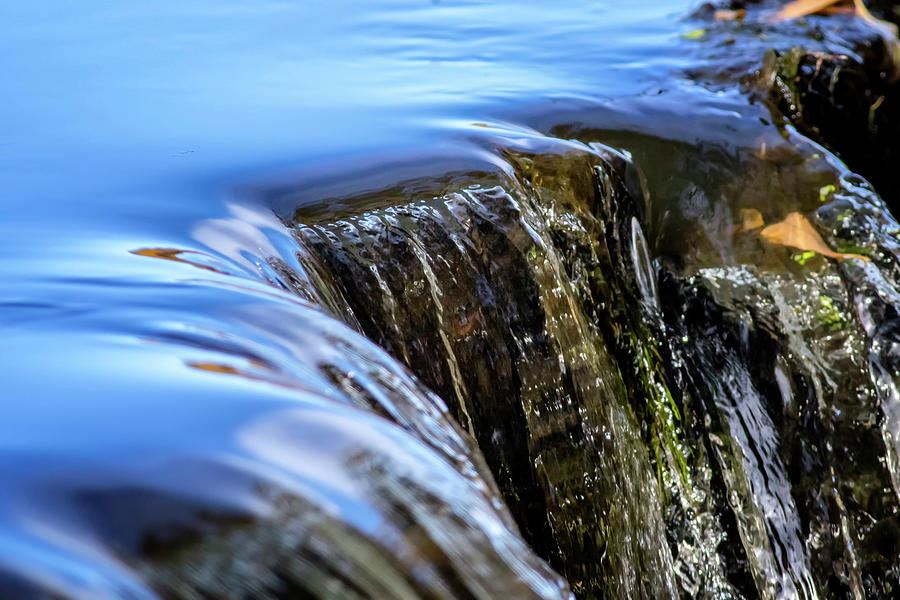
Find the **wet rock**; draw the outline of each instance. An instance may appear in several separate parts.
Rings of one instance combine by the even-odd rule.
[[[900,190],[895,171],[900,158],[900,83],[897,79],[897,66],[886,41],[877,35],[872,35],[860,45],[857,56],[810,51],[799,48],[781,52],[773,51],[766,57],[762,76],[771,90],[771,97],[778,110],[803,132],[829,147],[853,169],[870,180],[893,208],[900,208]]]
[[[698,106],[685,112],[686,97],[635,101],[632,106],[586,109],[572,118],[574,125],[557,127],[553,133],[589,143],[599,139],[628,149],[646,169],[650,201],[644,225],[651,253],[662,268],[660,295],[666,333],[651,327],[644,335],[661,354],[662,376],[682,417],[681,435],[691,464],[706,464],[712,511],[724,536],[717,549],[733,589],[748,597],[894,597],[900,556],[892,540],[898,508],[896,403],[897,227],[885,203],[863,178],[850,172],[839,160],[765,111],[721,88],[749,66],[714,28],[697,43],[713,60],[694,74],[710,92],[690,94]],[[752,208],[765,224],[777,223],[793,212],[805,214],[832,251],[865,255],[871,262],[849,259],[839,264],[819,255],[769,243],[756,229],[743,230],[741,214]],[[758,48],[827,22],[822,19],[781,27],[752,21],[714,26],[748,39],[739,49]],[[834,31],[812,45],[836,47]],[[705,111],[703,97],[716,110]],[[704,131],[691,126],[700,120]]]
[[[506,160],[521,177],[476,183],[437,197],[411,197],[404,203],[332,219],[309,218],[300,211],[294,217],[298,242],[330,272],[334,287],[346,301],[364,333],[403,361],[450,405],[455,417],[475,436],[526,539],[566,575],[579,597],[675,597],[672,558],[664,533],[658,487],[612,349],[618,340],[606,341],[596,316],[604,313],[605,329],[625,314],[610,303],[626,276],[637,289],[633,244],[642,244],[631,190],[638,179],[624,158],[613,152],[545,140],[545,152],[506,151]],[[638,268],[646,293],[632,297],[651,306],[657,303],[645,254]],[[628,268],[609,278],[626,259]],[[659,430],[647,435],[659,439]]]
[[[874,532],[894,529],[898,502],[884,458],[894,452],[885,445],[878,390],[872,383],[865,337],[853,315],[853,300],[841,275],[826,267],[802,277],[759,271],[751,267],[704,270],[678,286],[669,281],[667,298],[682,298],[670,304],[668,321],[674,324],[693,397],[706,402],[708,444],[726,478],[729,498],[762,597],[818,593],[871,598],[891,598],[899,556]]]

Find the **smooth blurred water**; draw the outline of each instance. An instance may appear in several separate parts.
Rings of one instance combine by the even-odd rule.
[[[0,9],[5,34],[0,39],[0,173],[4,191],[0,216],[4,308],[0,322],[15,322],[90,307],[101,309],[113,299],[89,299],[82,278],[119,278],[126,282],[167,281],[183,277],[184,269],[175,264],[153,265],[128,253],[138,247],[202,248],[191,234],[197,221],[226,214],[226,204],[243,186],[289,180],[292,185],[312,179],[346,185],[355,173],[386,173],[374,187],[406,178],[411,173],[443,170],[448,160],[475,165],[483,161],[479,153],[454,141],[461,128],[515,108],[563,99],[621,97],[652,89],[683,63],[678,45],[679,17],[686,7],[660,0],[627,7],[611,2],[538,3],[466,2],[305,3],[301,2],[162,2],[140,5],[98,1],[74,4],[66,2],[6,3]],[[337,190],[310,190],[297,202],[314,203],[329,199]],[[13,348],[30,345],[26,335]]]

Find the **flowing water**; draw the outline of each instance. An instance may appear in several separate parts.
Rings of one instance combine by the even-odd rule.
[[[14,598],[893,598],[900,588],[900,227],[877,192],[828,150],[800,134],[767,91],[792,92],[767,51],[802,45],[816,56],[864,60],[860,43],[879,39],[868,26],[844,15],[771,25],[768,6],[752,7],[746,21],[720,21],[686,3],[404,1],[349,3],[167,1],[147,4],[38,2],[2,6],[0,177],[4,191],[0,229],[0,352],[5,408],[0,424],[0,596]],[[764,240],[746,215],[774,224],[796,211],[805,215],[831,249],[871,257],[841,261]],[[896,202],[890,177],[873,173],[888,201]]]

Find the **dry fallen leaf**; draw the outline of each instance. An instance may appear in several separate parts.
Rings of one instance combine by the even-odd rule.
[[[777,18],[782,19],[792,19],[816,13],[838,2],[840,0],[796,0],[784,6],[777,14]]]
[[[762,215],[759,210],[751,208],[740,209],[741,220],[742,218],[741,231],[747,232],[764,226],[764,221]]]
[[[823,239],[808,220],[798,212],[792,212],[782,222],[765,227],[759,234],[770,243],[793,247],[805,251],[813,251],[828,257],[841,261],[847,258],[855,258],[865,261],[871,261],[868,257],[856,254],[834,252],[828,247]]]
[[[898,29],[895,24],[881,20],[872,15],[862,0],[853,0],[853,6],[834,6],[842,0],[795,0],[785,5],[776,15],[776,19],[787,20],[818,13],[823,14],[841,14],[854,13],[878,31],[883,34],[895,61],[900,60],[900,49],[898,49],[896,39],[898,35]]]
[[[202,269],[220,273],[226,273],[209,265],[183,258],[179,255],[188,254],[202,255],[202,253],[191,250],[182,250],[174,248],[145,248],[141,249],[129,251],[133,254],[141,256],[164,259],[191,265]]]
[[[727,9],[721,9],[714,12],[714,16],[715,20],[726,21],[741,20],[746,17],[746,9],[729,10]]]

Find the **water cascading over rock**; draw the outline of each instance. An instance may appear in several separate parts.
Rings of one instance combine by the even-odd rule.
[[[677,219],[693,238],[680,258],[670,229],[660,297],[644,231],[660,204],[645,205],[638,175],[621,155],[597,144],[591,147],[545,138],[502,149],[507,174],[455,176],[442,194],[415,196],[400,186],[355,212],[329,217],[299,210],[285,219],[302,249],[297,253],[333,310],[407,364],[448,401],[455,417],[476,437],[527,540],[565,574],[582,597],[683,593],[693,597],[819,597],[833,593],[890,598],[898,559],[892,543],[897,502],[892,322],[894,310],[891,224],[884,204],[861,182],[798,135],[786,141],[768,138],[767,155],[712,153],[703,147]],[[737,228],[740,205],[763,207],[767,220],[792,209],[815,210],[830,246],[879,258],[869,266],[803,255],[803,264],[782,260],[785,249]],[[698,198],[725,192],[735,205],[708,222],[697,209]],[[667,571],[659,580],[646,576],[654,563]],[[758,204],[755,194],[774,191],[770,204]],[[682,160],[696,150],[684,147],[669,156]],[[824,205],[819,191],[837,189]],[[604,441],[593,432],[617,432]]]
[[[623,155],[600,145],[590,147],[531,134],[524,148],[509,143],[501,150],[509,173],[454,176],[454,190],[431,196],[404,195],[404,186],[367,199],[341,200],[340,205],[362,206],[361,210],[334,217],[300,209],[288,219],[302,248],[297,258],[316,279],[320,297],[332,299],[330,308],[405,363],[448,402],[457,420],[474,435],[526,539],[566,575],[580,597],[676,597],[679,573],[704,589],[731,590],[714,547],[723,534],[714,516],[700,508],[704,494],[698,491],[678,433],[679,412],[667,388],[648,323],[660,319],[655,277],[639,222],[644,197],[639,175]],[[663,496],[670,512],[685,508],[678,542],[665,534]],[[411,181],[406,188],[422,189],[421,183]]]

